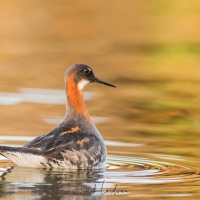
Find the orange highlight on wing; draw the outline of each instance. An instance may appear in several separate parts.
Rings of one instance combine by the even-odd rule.
[[[75,143],[80,144],[81,144],[89,142],[89,139],[87,138],[83,138],[85,139],[79,140]]]
[[[80,129],[77,125],[76,127],[72,128],[69,130],[61,133],[61,135],[72,133],[74,133],[80,131]]]

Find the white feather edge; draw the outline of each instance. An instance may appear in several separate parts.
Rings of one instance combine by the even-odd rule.
[[[10,152],[9,151],[5,152],[2,152],[0,153],[9,159],[17,165],[20,166],[25,167],[29,167],[40,168],[45,167],[40,163],[46,162],[46,159],[42,156],[36,155],[29,153],[14,152]]]
[[[22,167],[41,168],[50,168],[50,165],[54,168],[76,169],[78,169],[77,165],[72,165],[70,161],[66,159],[65,158],[65,153],[62,154],[64,158],[64,160],[58,160],[56,161],[60,164],[59,165],[55,162],[51,161],[46,161],[48,160],[44,157],[39,155],[35,155],[30,153],[12,152],[6,151],[8,152],[2,152],[0,153],[9,159],[17,165]],[[85,170],[88,166],[87,165],[87,159],[83,154],[82,157],[83,165],[79,167]],[[93,167],[90,168],[94,169],[99,169],[104,168],[106,163],[99,163],[99,164]],[[77,154],[79,152],[73,151],[73,157],[75,160],[78,159]]]

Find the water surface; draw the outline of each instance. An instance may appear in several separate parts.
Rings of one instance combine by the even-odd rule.
[[[109,1],[104,0],[100,2],[89,1],[85,4],[69,0],[61,3],[51,0],[30,1],[16,0],[12,2],[6,1],[1,1],[0,24],[0,114],[0,145],[6,145],[19,146],[23,145],[32,139],[53,129],[65,115],[65,95],[63,78],[66,68],[73,63],[87,63],[93,68],[96,76],[117,85],[116,89],[96,84],[92,84],[86,87],[84,96],[89,113],[106,142],[108,153],[106,171],[87,171],[83,170],[75,171],[31,169],[16,167],[8,160],[0,156],[0,199],[7,199],[102,199],[187,199],[191,200],[200,198],[200,158],[199,154],[200,146],[200,96],[198,91],[200,87],[199,33],[199,1],[184,1],[174,0],[173,4],[166,0],[162,1]]]

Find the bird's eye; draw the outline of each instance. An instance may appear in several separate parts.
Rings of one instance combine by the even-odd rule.
[[[92,73],[90,72],[92,72],[90,68],[85,69],[84,72],[88,75]]]

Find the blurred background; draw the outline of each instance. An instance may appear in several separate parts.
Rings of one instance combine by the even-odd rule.
[[[40,90],[35,91],[29,90],[34,88],[43,89],[59,89],[64,91],[64,74],[67,67],[74,63],[86,63],[94,69],[96,76],[111,82],[117,85],[117,89],[109,88],[95,84],[87,86],[86,90],[95,92],[96,96],[92,101],[86,102],[90,114],[111,118],[106,123],[98,126],[104,136],[114,139],[126,140],[124,132],[133,137],[142,136],[139,141],[149,139],[150,132],[159,137],[165,135],[165,141],[169,134],[174,137],[180,132],[188,139],[199,134],[200,98],[199,92],[200,74],[199,60],[200,46],[200,2],[185,0],[153,0],[141,1],[137,0],[115,1],[103,1],[99,2],[89,1],[83,3],[79,1],[64,1],[60,2],[40,0],[30,1],[17,0],[15,1],[0,1],[0,91],[0,110],[1,114],[0,123],[0,131],[2,135],[19,135],[35,136],[48,131],[56,125],[44,123],[43,116],[56,117],[65,115],[65,104],[53,102],[57,97],[52,92],[53,99],[47,95],[48,100],[45,99],[43,103],[39,102],[36,96],[45,92]],[[22,97],[24,95],[31,95],[35,92],[35,96]]]
[[[96,84],[92,84],[86,87],[85,97],[88,110],[105,140],[136,144],[143,144],[134,147],[123,147],[123,152],[156,153],[183,156],[187,156],[194,165],[199,166],[200,102],[200,6],[200,0],[135,0],[95,1],[89,0],[84,2],[68,0],[64,1],[42,0],[27,1],[21,0],[9,1],[1,0],[0,6],[0,136],[12,136],[13,139],[5,138],[0,143],[5,144],[21,145],[26,143],[26,139],[16,140],[13,136],[34,137],[50,131],[62,118],[65,114],[64,74],[69,65],[76,63],[86,63],[92,67],[96,76],[116,85],[115,89]],[[121,147],[109,145],[108,150],[110,154]]]

